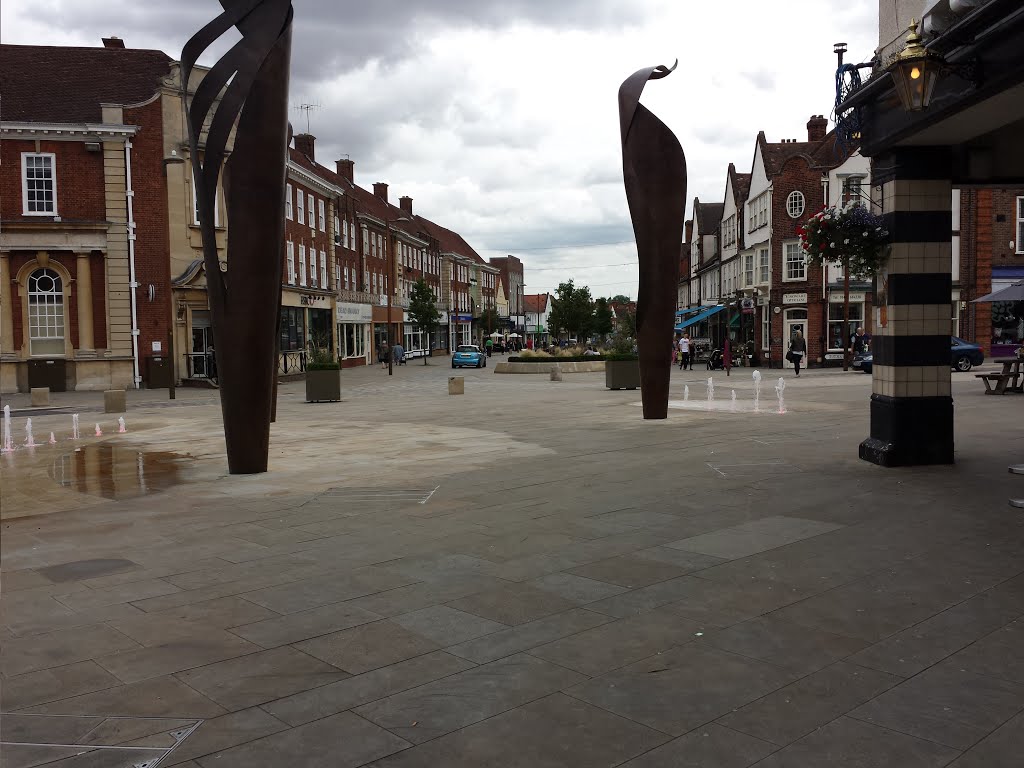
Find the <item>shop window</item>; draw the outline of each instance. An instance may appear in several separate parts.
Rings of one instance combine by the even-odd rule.
[[[366,326],[363,324],[341,324],[339,331],[339,337],[342,345],[341,356],[344,358],[360,358],[365,357],[366,353],[365,343],[366,333]]]
[[[280,351],[290,351],[301,350],[305,348],[305,314],[302,308],[294,307],[281,307]]]
[[[34,356],[63,356],[65,352],[65,337],[66,333],[62,279],[59,274],[48,268],[35,270],[30,276],[28,282],[28,309],[30,354]]]
[[[842,350],[848,346],[858,327],[864,327],[864,304],[860,302],[850,303],[848,309],[846,333],[843,329],[843,322],[844,304],[840,302],[829,302],[828,345],[830,350]]]

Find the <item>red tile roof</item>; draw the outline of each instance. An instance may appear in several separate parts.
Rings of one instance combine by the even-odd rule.
[[[528,294],[523,296],[525,312],[537,314],[545,312],[547,308],[548,298],[548,293],[540,294]]]
[[[161,51],[137,49],[8,45],[0,45],[0,120],[15,121],[76,123],[102,121],[101,104],[135,104],[151,98],[170,71],[171,59]]]
[[[786,161],[792,158],[800,156],[804,158],[811,167],[827,170],[834,168],[842,164],[843,160],[838,157],[834,150],[836,137],[834,130],[828,133],[822,141],[806,142],[788,142],[768,143],[763,132],[759,132],[757,139],[762,148],[766,172],[769,178],[779,174]]]

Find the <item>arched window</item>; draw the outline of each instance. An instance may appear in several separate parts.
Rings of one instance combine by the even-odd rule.
[[[35,270],[30,276],[28,283],[28,307],[30,354],[34,356],[63,356],[65,352],[65,327],[64,300],[62,280],[58,273],[48,268]]]

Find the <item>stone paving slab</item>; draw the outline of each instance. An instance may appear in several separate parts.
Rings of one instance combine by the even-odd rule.
[[[103,724],[110,718],[206,720],[163,761],[186,768],[232,765],[454,765],[801,766],[1017,766],[1024,701],[1024,519],[1005,506],[1016,485],[1004,468],[1024,451],[1024,436],[971,377],[954,376],[958,461],[953,467],[883,470],[856,459],[856,446],[868,431],[869,377],[817,371],[787,381],[788,414],[730,414],[675,408],[664,422],[641,422],[636,393],[610,392],[589,373],[558,384],[466,371],[467,395],[448,399],[443,366],[401,368],[390,381],[372,369],[345,371],[346,400],[313,406],[302,402],[301,385],[284,384],[273,436],[270,474],[227,477],[216,400],[184,396],[174,405],[130,393],[129,432],[67,444],[67,412],[35,416],[39,433],[55,430],[62,442],[0,457],[0,719],[12,712],[68,716]],[[132,473],[57,485],[53,467],[67,474],[73,449],[93,446],[105,456],[131,456]],[[141,496],[135,461],[138,450],[182,456]],[[23,757],[96,768],[115,753],[54,754]],[[135,740],[143,751],[174,737],[144,728]],[[707,378],[673,372],[673,398]],[[726,380],[744,400],[752,395],[745,371]]]

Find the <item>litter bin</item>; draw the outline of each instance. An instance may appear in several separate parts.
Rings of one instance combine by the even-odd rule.
[[[145,381],[147,388],[151,389],[166,388],[170,388],[172,372],[169,358],[158,356],[151,356],[146,358],[146,370]]]
[[[66,392],[66,360],[62,358],[52,359],[31,359],[28,363],[28,378],[29,388],[37,388],[48,387],[51,392]]]

